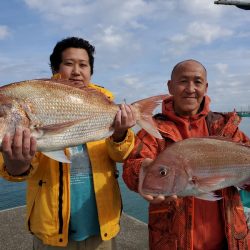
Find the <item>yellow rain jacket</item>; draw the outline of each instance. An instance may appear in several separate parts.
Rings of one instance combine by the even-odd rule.
[[[27,176],[17,177],[10,176],[7,172],[3,163],[2,155],[0,155],[0,174],[6,179],[12,181],[22,181],[27,179],[27,214],[26,221],[28,228],[32,234],[34,234],[46,244],[56,246],[66,246],[68,242],[68,231],[70,216],[70,165],[66,163],[60,163],[47,157],[38,151],[31,163],[32,167]],[[109,240],[117,235],[120,229],[119,222],[122,208],[120,191],[118,186],[116,165],[115,162],[122,162],[128,155],[133,148],[134,144],[134,136],[133,131],[129,130],[125,139],[120,143],[113,142],[111,138],[103,140],[87,143],[87,148],[92,167],[94,187],[100,227],[101,236],[103,240]],[[114,96],[106,89],[90,83],[89,87],[97,89],[105,94],[112,100]],[[66,148],[65,153],[69,153]]]

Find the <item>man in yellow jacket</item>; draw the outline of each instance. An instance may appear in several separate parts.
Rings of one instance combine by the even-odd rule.
[[[34,249],[58,249],[58,247],[67,247],[63,249],[115,249],[115,243],[113,239],[120,230],[119,222],[121,213],[121,198],[117,178],[117,172],[115,162],[121,162],[128,156],[134,145],[134,134],[129,128],[136,124],[130,105],[122,105],[116,116],[114,124],[115,133],[110,138],[85,144],[75,147],[65,149],[65,153],[71,158],[71,164],[58,162],[49,158],[36,150],[36,141],[31,135],[29,129],[17,128],[13,138],[6,134],[2,142],[2,151],[0,169],[0,174],[6,179],[12,181],[20,181],[27,180],[27,225],[29,230],[34,236]],[[113,99],[112,93],[102,87],[90,83],[94,65],[94,55],[95,48],[86,40],[75,37],[69,37],[57,43],[50,57],[51,67],[53,74],[60,74],[61,78],[70,80],[71,85],[77,87],[87,87],[96,89],[104,93],[108,98]]]

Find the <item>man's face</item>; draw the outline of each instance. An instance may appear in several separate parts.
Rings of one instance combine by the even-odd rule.
[[[91,77],[91,70],[89,62],[89,58],[87,53],[85,49],[77,48],[69,48],[65,50],[64,50],[62,54],[62,61],[59,67],[59,71],[55,73],[60,73],[62,79],[67,79],[72,81],[72,86],[77,87],[81,87],[86,86],[89,84]]]
[[[207,91],[208,84],[205,70],[202,65],[194,61],[186,61],[179,65],[173,73],[172,79],[168,83],[169,93],[173,95],[174,105],[174,109],[177,114],[189,116],[197,114],[200,107],[202,101]]]

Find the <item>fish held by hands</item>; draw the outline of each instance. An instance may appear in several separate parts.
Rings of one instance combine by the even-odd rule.
[[[250,146],[234,142],[221,137],[206,137],[204,138],[190,138],[174,143],[159,154],[157,158],[146,168],[142,168],[140,174],[141,190],[144,194],[154,196],[163,195],[168,196],[177,195],[178,197],[193,196],[201,199],[213,201],[221,198],[216,195],[214,191],[222,189],[231,186],[243,187],[249,183],[250,179]]]
[[[33,136],[37,142],[37,150],[43,152],[53,158],[53,152],[69,147],[106,138],[112,135],[114,131],[113,125],[116,114],[119,109],[119,105],[111,101],[102,93],[95,89],[86,87],[82,89],[75,88],[67,85],[67,80],[41,79],[36,80],[31,80],[10,84],[0,87],[0,142],[6,133],[14,134],[16,127],[21,127],[30,129],[32,138]],[[162,138],[154,123],[152,116],[153,111],[167,95],[159,95],[140,100],[131,104],[137,123],[151,134],[157,138]]]

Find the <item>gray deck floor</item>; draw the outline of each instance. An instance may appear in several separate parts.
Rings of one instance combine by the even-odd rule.
[[[24,222],[25,216],[25,207],[20,207],[12,209],[6,210],[0,212],[0,250],[32,250],[32,237],[26,229]],[[121,230],[117,238],[118,250],[148,250],[148,239],[147,224],[137,220],[123,213],[121,221]]]

